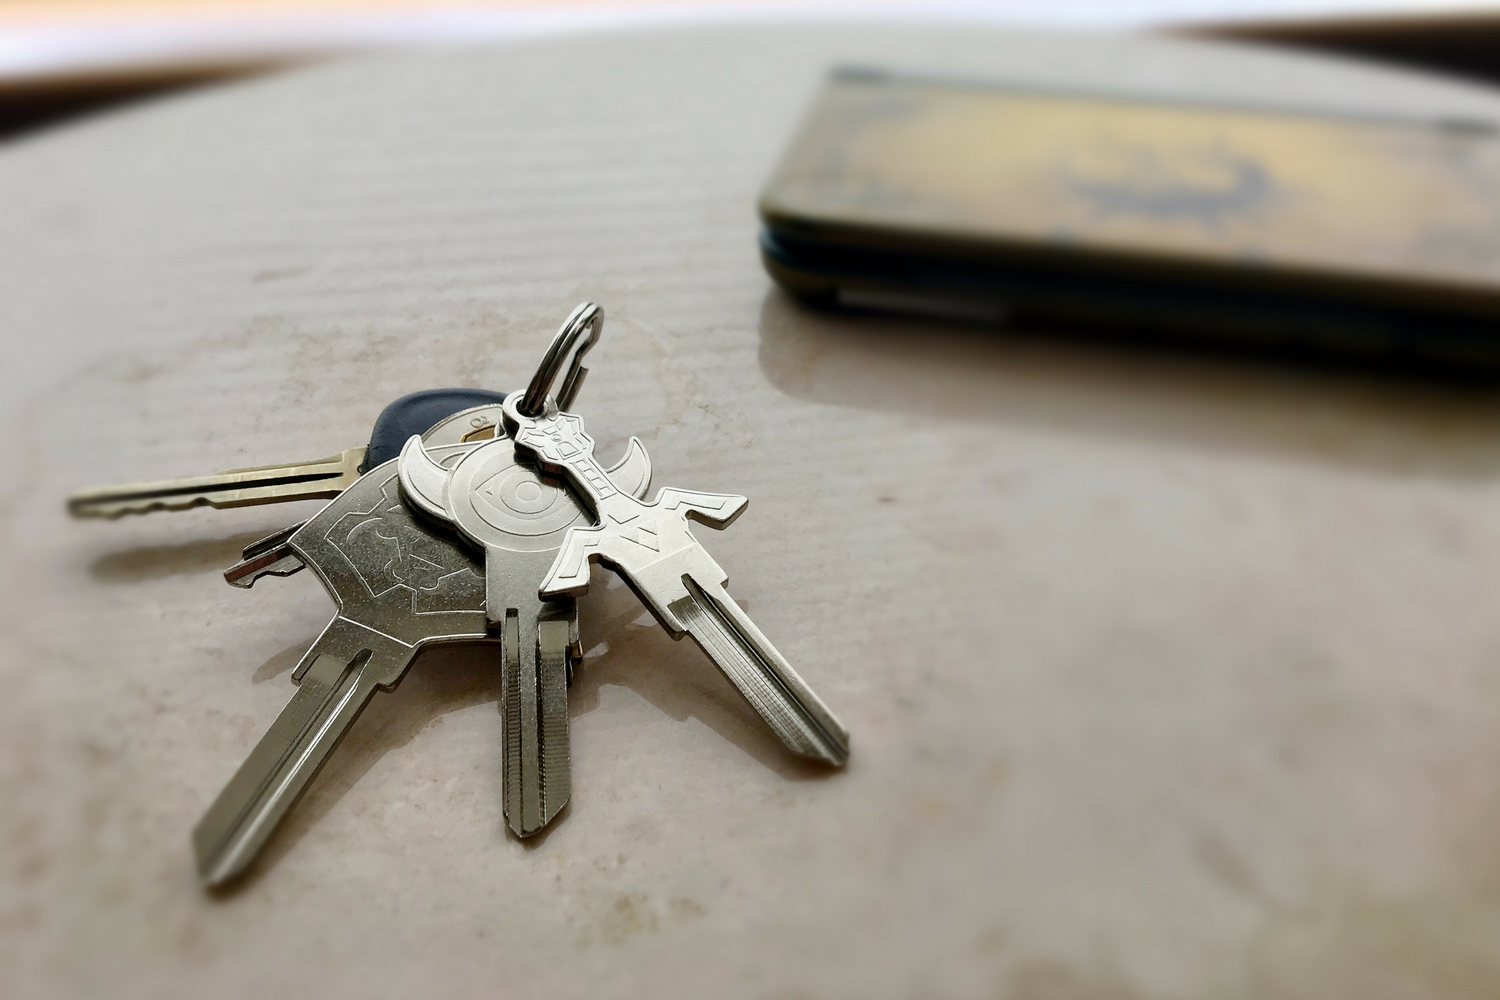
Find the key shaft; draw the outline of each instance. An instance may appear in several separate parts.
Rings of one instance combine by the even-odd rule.
[[[372,665],[373,655],[367,650],[350,663],[335,655],[317,655],[304,675],[296,693],[194,830],[193,843],[201,880],[209,886],[219,886],[244,873],[288,810],[295,804],[376,691],[374,677],[385,664]],[[397,653],[409,662],[410,649]]]
[[[787,747],[802,755],[817,758],[836,766],[844,765],[849,753],[849,733],[721,585],[706,588],[689,575],[682,580],[689,594],[672,603],[671,610],[687,632]]]
[[[271,557],[283,550],[313,569],[338,605],[338,613],[291,672],[298,690],[197,826],[192,839],[201,877],[208,885],[220,885],[244,872],[377,691],[394,689],[419,651],[434,642],[487,640],[482,565],[442,531],[414,517],[401,502],[393,466],[386,469],[366,476],[282,541],[279,533],[249,547]],[[463,452],[465,445],[436,448],[441,457]]]
[[[539,480],[531,463],[520,461],[513,442],[501,438],[474,450],[452,467],[444,466],[415,435],[402,450],[398,465],[404,501],[431,518],[453,524],[464,537],[485,551],[487,625],[502,640],[503,798],[506,823],[519,838],[534,835],[552,821],[571,797],[571,772],[566,691],[571,663],[579,656],[576,605],[568,596],[541,599],[538,588],[570,526],[587,518],[567,490]],[[633,438],[623,458],[611,471],[619,487],[643,495],[649,485],[650,463],[643,446]]]
[[[83,490],[70,495],[66,504],[72,516],[112,518],[158,510],[183,510],[202,505],[220,509],[307,499],[328,499],[338,496],[357,479],[367,449],[358,446],[332,456],[307,462],[229,470],[207,476],[129,484]]]

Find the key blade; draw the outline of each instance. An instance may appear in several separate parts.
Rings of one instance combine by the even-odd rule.
[[[843,766],[849,755],[849,732],[766,638],[722,586],[703,587],[689,574],[681,579],[689,594],[670,604],[670,609],[687,631],[790,750],[835,766]]]
[[[307,787],[377,689],[377,676],[382,670],[371,662],[381,657],[364,654],[348,661],[337,655],[317,655],[304,674],[295,694],[193,831],[193,843],[200,879],[209,887],[220,886],[244,874],[283,817]]]
[[[310,499],[332,499],[356,481],[367,449],[361,447],[344,450],[341,454],[308,462],[230,470],[208,476],[94,488],[72,493],[66,504],[72,516],[114,518],[133,513],[139,514],[159,510],[183,510],[204,504],[218,509]]]
[[[567,803],[571,795],[571,769],[567,699],[567,671],[573,618],[537,620],[537,607],[511,609],[502,630],[502,767],[503,809],[507,825],[518,838],[533,836],[545,828]]]

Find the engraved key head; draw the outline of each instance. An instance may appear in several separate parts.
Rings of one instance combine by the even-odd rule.
[[[482,557],[444,528],[416,515],[401,499],[396,460],[372,469],[293,534],[287,543],[313,569],[346,618],[409,644],[440,638],[483,637],[486,633],[484,612],[485,580]],[[432,449],[436,460],[454,462],[480,445],[449,445]]]

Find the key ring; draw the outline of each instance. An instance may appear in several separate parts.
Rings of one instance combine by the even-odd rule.
[[[555,397],[557,408],[568,411],[587,373],[581,359],[598,341],[602,333],[603,309],[592,302],[583,302],[569,315],[549,346],[518,407],[523,416],[535,417],[544,414],[551,386],[566,366],[567,372],[560,390]]]

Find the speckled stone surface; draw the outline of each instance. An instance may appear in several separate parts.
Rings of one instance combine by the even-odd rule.
[[[1062,1000],[1492,998],[1500,991],[1500,402],[1492,397],[883,320],[810,316],[773,291],[756,258],[754,197],[826,66],[837,61],[1336,107],[1500,117],[1500,100],[1478,91],[1303,58],[1146,40],[802,26],[589,37],[351,62],[184,96],[0,148],[0,457],[0,991],[9,996],[896,997]],[[69,523],[60,502],[69,488],[325,455],[363,441],[376,412],[398,393],[441,385],[519,386],[563,314],[587,296],[610,315],[580,406],[607,460],[635,433],[652,450],[659,484],[748,494],[750,511],[726,533],[701,532],[750,613],[853,731],[850,767],[832,776],[794,763],[690,643],[673,644],[603,572],[583,604],[587,665],[571,696],[575,798],[551,833],[524,844],[506,836],[500,809],[498,675],[483,650],[434,652],[372,706],[238,891],[212,898],[195,885],[188,831],[293,691],[287,672],[332,612],[310,573],[234,591],[217,576],[246,542],[307,515],[310,505]]]

